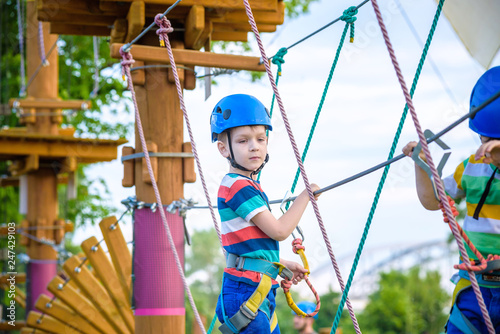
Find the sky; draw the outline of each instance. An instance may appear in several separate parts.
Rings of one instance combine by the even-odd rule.
[[[304,166],[309,179],[323,188],[380,163],[386,161],[404,106],[404,98],[375,17],[372,5],[368,3],[358,10],[354,43],[346,43],[342,50]],[[470,56],[444,16],[441,16],[413,101],[422,128],[438,132],[467,112],[470,93],[476,81],[485,70]],[[377,207],[364,248],[370,262],[375,251],[389,253],[394,249],[447,238],[451,229],[443,223],[441,213],[427,211],[420,206],[415,191],[413,162],[406,157],[392,165]],[[344,22],[339,22],[288,51],[278,87],[300,152],[304,148],[344,26]],[[346,281],[383,169],[322,194],[317,203],[332,247]],[[196,90],[183,93],[205,177],[214,204],[220,181],[229,168],[210,140],[209,117],[214,105],[224,96],[237,93],[253,94],[269,107],[272,99],[272,89],[267,76],[255,83],[250,83],[249,74],[240,73],[216,77],[217,85],[212,86],[212,95],[205,101],[203,83],[198,81]],[[408,88],[411,84],[422,50],[421,41],[425,41],[436,10],[436,2],[429,0],[388,0],[380,3],[387,28]],[[263,170],[260,183],[271,200],[282,198],[291,187],[297,165],[279,110],[276,105],[269,142],[270,161]],[[286,47],[341,15],[343,10],[359,3],[323,0],[311,4],[309,13],[295,19],[286,19],[276,32],[262,35],[267,56],[272,56],[282,47]],[[330,285],[337,287],[329,256],[314,213],[309,205],[299,225],[304,230],[306,252],[312,272],[320,273],[320,291]],[[480,139],[470,130],[466,121],[441,138],[453,151],[442,175],[449,175],[459,163],[475,151]],[[121,188],[122,167],[119,161],[92,166],[89,176],[105,175],[116,206],[122,209],[120,200],[135,194],[133,188]],[[215,228],[207,209],[189,210],[187,221],[189,231]],[[418,137],[409,114],[394,155],[399,155],[404,145]],[[185,198],[207,205],[199,179],[195,184],[185,184]],[[73,241],[79,243],[93,234],[100,238],[99,227],[85,227],[74,233]],[[281,243],[281,258],[301,261],[291,252],[291,237]],[[127,241],[132,240],[131,222],[126,219],[122,227]],[[398,6],[400,2],[419,37],[417,41]],[[435,162],[440,159],[441,152],[434,143],[431,148]],[[259,56],[254,37],[248,39],[255,48],[251,55]],[[295,194],[305,189],[301,178]],[[273,214],[278,217],[281,213],[278,206],[273,206]],[[492,66],[500,64],[497,56]],[[185,141],[190,140],[185,130]],[[132,136],[128,142],[135,143]]]

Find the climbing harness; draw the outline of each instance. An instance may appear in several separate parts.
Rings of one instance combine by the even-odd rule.
[[[222,297],[223,293],[220,294],[221,300],[221,307],[223,314],[224,322],[218,329],[224,334],[238,333],[244,328],[257,316],[259,310],[265,313],[270,320],[271,328],[271,332],[277,324],[277,318],[274,312],[270,315],[270,302],[266,297],[269,293],[272,287],[272,280],[276,279],[278,275],[284,279],[289,280],[293,279],[293,273],[287,268],[279,262],[271,262],[266,260],[243,257],[233,254],[227,252],[226,261],[226,268],[233,268],[240,271],[251,271],[261,273],[261,279],[256,289],[246,302],[241,305],[239,311],[230,318],[225,314],[224,305]]]

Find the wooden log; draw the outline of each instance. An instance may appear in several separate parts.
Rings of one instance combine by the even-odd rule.
[[[95,271],[97,276],[111,298],[122,319],[122,325],[124,322],[130,333],[134,333],[134,320],[128,296],[124,291],[114,268],[112,264],[100,246],[95,247],[97,240],[94,236],[86,240],[81,244],[82,250],[83,250]]]
[[[264,65],[260,63],[260,57],[255,57],[227,54],[218,54],[210,52],[203,52],[192,50],[183,50],[173,49],[173,54],[177,64],[210,67],[234,69],[238,70],[261,71],[265,71]],[[131,50],[132,56],[136,59],[166,64],[170,63],[166,49],[157,47],[134,45]],[[121,58],[119,51],[123,44],[111,44],[111,56],[115,58]]]
[[[102,220],[99,225],[105,241],[121,286],[129,306],[130,306],[131,294],[132,259],[127,243],[124,237],[119,224],[116,224],[117,220],[115,216],[109,217]]]
[[[211,36],[213,40],[218,41],[235,41],[233,42],[240,41],[247,42],[248,40],[248,33],[246,32],[238,32],[234,31],[230,32],[231,31],[223,32],[218,32],[214,31]]]
[[[53,334],[42,330],[30,327],[25,327],[23,328],[22,328],[20,333],[23,334]]]

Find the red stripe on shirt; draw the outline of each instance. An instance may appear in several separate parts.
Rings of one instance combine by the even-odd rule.
[[[263,232],[263,231],[256,226],[250,226],[234,232],[230,232],[222,235],[222,242],[223,246],[227,246],[242,242],[253,239],[268,238],[270,237]]]
[[[262,274],[252,271],[240,271],[235,268],[225,268],[224,271],[226,273],[233,276],[246,278],[256,283],[259,283],[261,279],[260,275]],[[273,285],[277,285],[279,284],[276,280],[272,279],[272,283]]]

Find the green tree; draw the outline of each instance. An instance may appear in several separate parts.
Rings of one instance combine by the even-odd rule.
[[[366,307],[359,317],[360,326],[365,333],[372,334],[382,333],[386,334],[397,333],[440,333],[446,321],[447,316],[443,311],[449,300],[449,295],[441,288],[440,283],[441,278],[438,271],[430,271],[422,275],[419,267],[412,267],[407,274],[396,271],[392,271],[388,273],[380,273],[379,289],[369,296],[369,301]]]
[[[191,239],[191,246],[186,249],[185,264],[185,273],[189,282],[189,286],[199,313],[207,319],[208,326],[214,316],[218,297],[221,290],[222,276],[225,265],[225,261],[216,231],[211,229],[209,230],[198,230],[193,233]],[[186,333],[191,333],[194,319],[194,313],[186,297]]]

